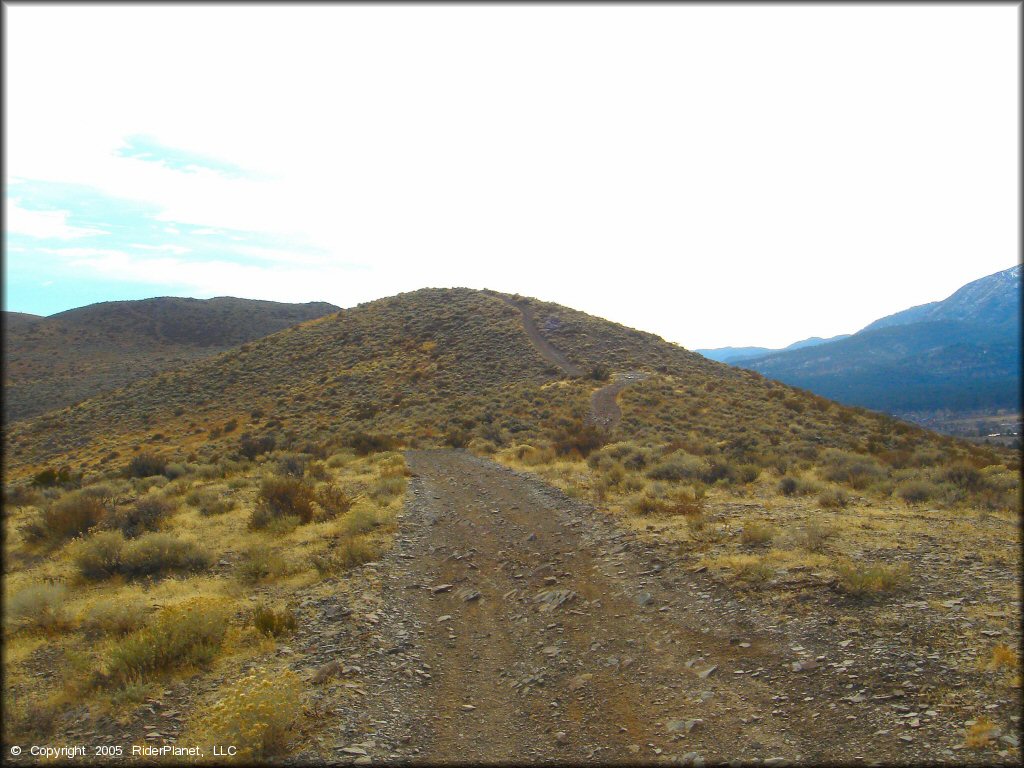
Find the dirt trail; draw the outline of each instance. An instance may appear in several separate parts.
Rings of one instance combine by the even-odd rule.
[[[519,303],[510,298],[502,297],[505,302],[519,310],[522,315],[522,320],[524,328],[531,341],[545,360],[561,369],[571,377],[581,377],[585,375],[584,371],[548,342],[541,334],[534,317],[532,308],[524,303]]]
[[[616,427],[621,419],[621,410],[617,402],[617,397],[620,392],[631,384],[646,378],[646,374],[636,371],[632,371],[622,374],[615,374],[613,382],[593,392],[591,396],[591,422],[608,432]]]
[[[368,694],[357,702],[358,721],[348,731],[373,760],[465,763],[549,761],[638,762],[670,757],[711,761],[779,757],[810,763],[858,754],[873,741],[863,725],[811,713],[822,699],[814,676],[792,674],[793,653],[783,629],[754,627],[744,606],[648,549],[599,514],[537,480],[460,451],[408,451],[408,462],[415,474],[396,544],[380,565],[382,602],[372,615],[379,651],[365,658],[362,681]],[[888,757],[881,745],[874,746],[874,759]],[[349,756],[339,746],[332,759]]]
[[[614,375],[612,383],[594,391],[591,397],[591,410],[589,421],[607,431],[614,430],[621,418],[621,412],[616,399],[619,393],[630,384],[644,379],[647,375],[636,371],[632,371]],[[503,297],[504,301],[521,312],[524,330],[542,357],[550,363],[560,368],[571,377],[581,377],[585,375],[584,370],[575,364],[543,337],[536,323],[532,308],[527,304]]]

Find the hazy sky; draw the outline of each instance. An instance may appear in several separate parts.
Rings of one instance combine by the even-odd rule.
[[[344,306],[426,286],[486,287],[551,300],[649,331],[691,348],[731,345],[781,346],[803,337],[853,332],[879,316],[945,296],[972,279],[1015,265],[1018,253],[1018,13],[1013,5],[983,6],[263,6],[42,6],[6,5],[5,308],[45,314],[98,301],[166,295],[236,296],[298,302],[323,300]]]

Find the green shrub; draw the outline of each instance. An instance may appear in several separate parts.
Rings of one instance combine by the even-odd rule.
[[[314,492],[309,484],[299,478],[271,477],[263,480],[257,498],[257,506],[250,524],[255,528],[263,527],[274,518],[289,516],[296,516],[304,525],[313,519],[314,513],[312,503],[314,499]]]
[[[365,456],[373,453],[391,450],[396,446],[396,442],[393,438],[383,435],[358,432],[348,438],[347,445],[353,449],[359,456]]]
[[[737,480],[744,484],[748,484],[757,480],[761,472],[761,468],[753,464],[742,464],[737,467]]]
[[[182,540],[165,533],[153,533],[141,537],[127,544],[122,554],[121,573],[130,578],[136,578],[164,573],[169,571],[190,572],[204,570],[209,567],[213,559],[211,555],[190,541]]]
[[[186,664],[204,665],[209,663],[220,649],[229,617],[229,611],[221,603],[196,600],[184,606],[163,609],[152,624],[130,634],[112,647],[107,658],[106,669],[99,677],[99,682],[126,684],[165,670],[177,669]]]
[[[239,454],[248,459],[253,460],[259,455],[272,451],[275,447],[276,441],[273,435],[268,433],[258,436],[246,432],[241,435],[239,439],[239,446],[238,450]]]
[[[950,465],[940,472],[939,479],[956,487],[966,492],[973,492],[980,489],[984,481],[984,475],[977,469],[968,463],[960,461]]]
[[[345,535],[351,537],[371,531],[379,525],[381,521],[376,510],[369,504],[361,503],[346,514],[342,521],[342,530]]]
[[[386,504],[396,497],[404,494],[406,483],[405,479],[401,477],[381,477],[369,488],[368,495],[372,498],[382,504]]]
[[[164,474],[167,464],[166,460],[150,453],[140,453],[132,458],[127,468],[127,474],[131,477],[142,478]]]
[[[293,453],[284,453],[276,461],[276,470],[279,475],[286,477],[300,478],[304,476],[309,460],[309,456],[303,454]]]
[[[264,545],[257,545],[246,550],[243,554],[237,567],[237,577],[244,583],[251,584],[256,583],[265,579],[276,578],[286,574],[287,570],[287,564],[283,556]]]
[[[767,544],[771,542],[777,533],[776,528],[772,525],[755,521],[749,521],[744,526],[741,535],[741,541],[744,545],[751,546],[758,546]]]
[[[886,471],[874,457],[849,453],[830,448],[825,454],[824,460],[823,477],[828,480],[845,484],[856,490],[862,490],[886,476]]]
[[[37,505],[41,499],[39,492],[30,486],[19,485],[3,487],[3,500],[4,506],[21,507]]]
[[[156,531],[163,520],[177,511],[177,505],[156,495],[147,495],[126,508],[119,509],[109,516],[108,521],[110,527],[119,529],[127,538],[135,538],[147,531]]]
[[[5,618],[8,624],[14,628],[21,627],[32,627],[48,630],[56,629],[64,624],[64,605],[68,591],[63,584],[44,582],[27,586],[13,595],[5,606]]]
[[[818,502],[821,507],[825,509],[837,509],[844,508],[849,505],[850,499],[847,493],[840,488],[837,487],[824,490],[818,497]]]
[[[793,539],[795,544],[810,552],[819,553],[824,551],[827,540],[834,535],[834,529],[815,520],[811,520],[805,525],[794,532]]]
[[[69,484],[72,479],[69,467],[62,467],[58,469],[48,468],[42,470],[34,475],[31,482],[32,486],[39,488],[54,487]]]
[[[797,479],[790,476],[784,476],[780,481],[778,488],[780,493],[785,496],[792,496],[796,493],[798,485]]]
[[[874,596],[893,591],[904,585],[910,570],[905,566],[889,566],[882,564],[871,565],[859,563],[842,563],[837,566],[838,585],[841,590],[855,597],[865,597]]]
[[[72,560],[80,573],[86,578],[96,580],[108,578],[120,572],[123,550],[126,542],[120,531],[113,532],[105,531],[96,534],[88,539],[78,543],[72,552]]]
[[[555,430],[552,440],[552,446],[557,455],[568,455],[577,454],[585,459],[593,451],[601,447],[606,441],[603,431],[593,424],[586,424],[578,420]]]
[[[674,452],[649,468],[645,474],[648,478],[666,481],[677,481],[701,479],[708,474],[709,465],[706,459],[681,452]]]
[[[235,499],[229,496],[223,496],[209,489],[195,489],[186,496],[186,502],[197,509],[202,516],[213,516],[223,514],[233,509],[236,505]]]
[[[260,633],[276,637],[294,631],[297,626],[296,618],[292,611],[286,608],[279,611],[267,606],[260,605],[254,610],[253,624]]]
[[[98,601],[91,606],[82,618],[81,625],[87,637],[93,639],[106,635],[123,636],[144,626],[146,613],[143,605],[134,601],[117,598],[107,598]]]
[[[30,521],[21,529],[26,540],[38,542],[43,541],[58,543],[85,534],[104,520],[107,513],[105,506],[100,500],[74,491],[60,499],[42,511],[37,517]]]
[[[207,569],[212,562],[212,556],[192,542],[181,540],[167,533],[152,533],[127,542],[119,531],[99,533],[79,543],[72,553],[73,561],[83,577],[96,580],[122,575],[129,578],[136,578],[160,574],[171,571],[182,572],[192,572]]]
[[[929,481],[923,480],[908,480],[897,486],[894,494],[908,504],[915,504],[928,501],[936,497],[939,493],[939,488]]]

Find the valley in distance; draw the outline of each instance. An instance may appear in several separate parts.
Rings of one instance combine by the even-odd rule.
[[[99,304],[45,318],[5,313],[3,759],[12,766],[46,761],[28,747],[85,747],[74,763],[477,764],[565,763],[815,765],[1019,764],[1021,675],[1020,450],[947,436],[880,412],[840,403],[564,306],[492,290],[421,289],[346,309],[230,299],[157,299]],[[829,344],[863,345],[867,331]],[[944,316],[927,322],[972,323]]]

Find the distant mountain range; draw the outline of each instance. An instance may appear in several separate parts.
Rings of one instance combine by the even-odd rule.
[[[782,352],[805,348],[843,339],[848,338],[850,334],[842,334],[830,338],[812,337],[794,343],[786,347],[777,349],[758,347],[727,347],[712,349],[699,349],[695,351],[707,358],[721,362],[733,362],[737,360],[753,358],[776,352]]]
[[[912,419],[914,414],[940,411],[975,412],[1020,408],[1020,307],[1021,269],[1019,265],[969,283],[944,300],[914,307],[877,320],[851,336],[837,338],[761,354],[735,355],[726,350],[704,350],[703,355],[742,367],[843,403],[899,414]]]
[[[340,307],[320,302],[293,304],[225,297],[202,299],[163,297],[134,301],[102,302],[44,317],[23,313],[4,311],[4,418],[6,423],[64,407],[102,392],[215,354],[309,320],[337,312]]]

